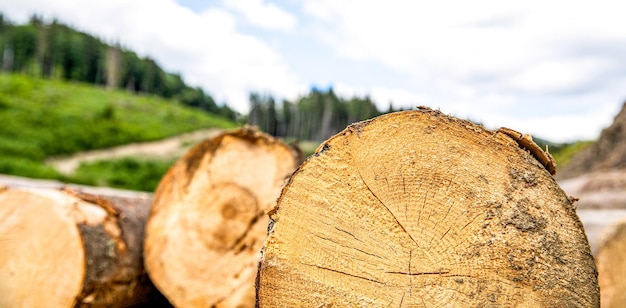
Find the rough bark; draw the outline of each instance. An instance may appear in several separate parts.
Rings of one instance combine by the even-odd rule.
[[[300,166],[286,185],[271,217],[269,236],[266,241],[257,279],[257,306],[262,307],[327,307],[334,306],[386,307],[493,306],[550,307],[600,306],[596,270],[587,239],[569,198],[541,163],[508,135],[487,131],[483,127],[424,108],[413,111],[399,112],[354,124],[321,145],[313,156]]]
[[[607,229],[599,249],[596,261],[599,274],[598,279],[601,292],[602,307],[626,307],[626,262],[624,258],[626,251],[626,219],[622,219],[611,226]]]
[[[0,193],[0,278],[0,307],[125,307],[158,301],[158,293],[149,280],[143,269],[141,254],[144,227],[150,202],[149,198],[104,197],[67,189],[63,190],[50,188],[3,188]]]
[[[164,295],[177,307],[251,307],[255,301],[254,281],[261,248],[267,233],[268,218],[266,212],[273,207],[286,178],[296,169],[300,159],[295,151],[276,139],[250,128],[246,127],[239,130],[222,134],[197,145],[171,167],[156,189],[146,231],[145,252],[145,263],[151,278]]]

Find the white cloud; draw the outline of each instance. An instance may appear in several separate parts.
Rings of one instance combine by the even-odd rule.
[[[369,97],[377,104],[377,108],[382,111],[386,111],[389,106],[389,102],[393,104],[394,109],[402,108],[405,109],[413,109],[427,99],[413,92],[404,89],[383,87],[381,86],[368,87],[351,85],[343,83],[338,83],[333,85],[333,91],[339,96],[344,98],[359,97]]]
[[[611,123],[614,116],[620,111],[613,105],[605,104],[597,106],[597,108],[588,113],[583,114],[577,113],[568,113],[552,114],[520,118],[512,115],[501,115],[488,117],[484,124],[490,129],[494,129],[504,126],[515,129],[521,132],[529,133],[535,137],[543,138],[555,142],[572,142],[578,140],[593,140],[598,138],[602,129],[608,127]]]
[[[360,59],[369,58],[393,64],[402,64],[408,69],[424,60],[433,61],[436,65],[450,66],[456,69],[470,68],[476,70],[481,69],[486,65],[502,69],[525,64],[518,62],[533,60],[539,57],[552,56],[555,46],[550,45],[554,39],[560,41],[584,36],[623,37],[626,33],[623,20],[619,13],[621,5],[618,1],[600,1],[592,3],[565,1],[528,1],[516,3],[486,0],[478,1],[453,1],[421,2],[396,0],[384,1],[367,1],[316,0],[306,2],[304,10],[312,16],[328,24],[326,35],[333,38],[339,52],[348,57]]]
[[[411,73],[420,79],[431,78],[433,75],[422,73],[427,70],[434,71],[442,70],[446,74],[464,75],[468,71],[478,71],[503,70],[510,66],[509,59],[513,56],[522,54],[531,58],[533,54],[525,54],[520,46],[526,42],[512,38],[506,27],[481,27],[472,25],[499,17],[503,14],[514,17],[514,8],[498,6],[494,3],[482,3],[455,1],[441,1],[420,5],[425,2],[397,1],[359,1],[355,2],[341,1],[309,1],[304,9],[316,16],[322,16],[328,23],[326,39],[334,44],[341,55],[351,59],[377,61],[397,69]],[[492,44],[498,40],[501,44]]]
[[[521,70],[519,74],[514,75],[510,80],[509,85],[515,90],[520,90],[525,92],[540,93],[554,93],[571,91],[577,89],[585,88],[586,86],[597,82],[599,75],[607,71],[611,70],[611,64],[605,59],[596,59],[592,58],[586,59],[579,58],[577,59],[552,60],[548,62],[540,62]]]
[[[246,21],[253,25],[258,26],[265,29],[290,31],[295,28],[297,21],[293,15],[281,9],[277,6],[271,3],[265,3],[261,0],[223,0],[226,6],[235,10],[242,14],[245,17]]]
[[[305,2],[304,11],[321,25],[316,28],[319,38],[343,58],[368,64],[377,63],[410,77],[410,87],[401,89],[421,99],[423,103],[448,113],[499,126],[516,125],[525,130],[559,141],[597,137],[601,128],[609,124],[625,95],[623,86],[626,73],[622,52],[626,49],[626,22],[622,17],[623,5],[620,1],[603,0],[594,2],[572,1],[547,1],[532,0],[515,3],[489,0],[467,1],[446,0],[433,2],[392,0],[388,1],[363,0],[359,1],[317,0]]]
[[[279,96],[294,96],[301,92],[304,87],[279,54],[266,43],[254,37],[240,33],[236,30],[237,20],[230,12],[217,8],[213,8],[197,13],[179,5],[173,0],[134,1],[121,0],[95,1],[60,0],[56,1],[32,0],[20,0],[0,2],[0,11],[7,13],[9,17],[24,20],[31,14],[37,12],[45,12],[46,18],[55,17],[80,29],[104,38],[112,42],[119,40],[125,46],[144,56],[151,56],[168,71],[180,72],[189,84],[202,86],[206,90],[219,102],[226,102],[233,108],[241,112],[246,112],[248,107],[248,92],[253,91],[266,91]],[[273,6],[269,6],[270,14]]]
[[[562,1],[527,1],[515,4],[499,1],[448,1],[426,2],[404,1],[357,1],[317,0],[306,2],[305,11],[327,23],[326,39],[334,44],[342,56],[352,59],[377,61],[420,77],[434,73],[450,78],[470,77],[474,74],[503,73],[514,72],[538,61],[558,57],[560,52],[556,43],[586,35],[591,36],[597,35],[625,38],[626,32],[622,17],[615,13],[617,6],[607,7],[600,2],[582,6],[580,2]],[[430,74],[424,74],[424,70],[431,70]]]

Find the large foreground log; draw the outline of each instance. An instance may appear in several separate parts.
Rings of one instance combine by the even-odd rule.
[[[494,133],[472,123],[447,116],[426,108],[420,110],[394,113],[352,125],[320,146],[315,155],[299,167],[285,187],[274,211],[269,214],[274,223],[266,241],[257,284],[258,307],[335,307],[339,306],[380,307],[500,306],[547,307],[599,306],[599,294],[596,270],[587,239],[569,198],[559,187],[547,169],[549,160],[540,162],[523,147],[530,138],[511,138],[512,133]]]
[[[76,191],[47,188],[4,188],[0,189],[0,307],[126,307],[149,300],[156,290],[143,270],[141,251],[145,221],[148,213],[150,198],[122,198],[97,196]]]
[[[598,252],[596,261],[599,274],[598,278],[601,292],[602,303],[602,307],[626,307],[626,219],[622,219],[609,227],[606,230]]]
[[[223,134],[197,145],[171,167],[156,189],[146,231],[145,262],[151,278],[164,295],[177,307],[249,307],[254,305],[255,299],[254,283],[260,251],[267,233],[268,218],[266,212],[273,207],[286,178],[296,169],[299,159],[293,149],[271,137],[249,128]]]

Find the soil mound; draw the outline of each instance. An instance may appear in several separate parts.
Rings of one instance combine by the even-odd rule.
[[[611,125],[603,130],[597,142],[584,149],[573,157],[569,164],[557,172],[557,179],[564,179],[576,177],[588,173],[622,169],[626,172],[626,102],[623,106]]]

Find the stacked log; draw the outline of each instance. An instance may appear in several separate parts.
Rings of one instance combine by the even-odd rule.
[[[268,217],[266,213],[273,207],[283,184],[300,162],[299,153],[276,139],[248,127],[236,131],[224,133],[197,145],[171,167],[156,189],[146,230],[145,253],[145,264],[154,283],[165,296],[177,307],[252,307],[255,302],[254,284],[261,247],[267,234]]]
[[[491,132],[478,125],[425,108],[397,113],[354,124],[319,146],[315,154],[300,166],[300,153],[276,139],[248,127],[224,133],[196,145],[169,169],[153,196],[115,197],[82,192],[74,189],[0,187],[0,307],[116,307],[143,306],[221,307],[418,306],[502,306],[543,307],[599,306],[598,276],[587,238],[573,206],[574,199],[563,192],[552,176],[555,170],[552,157],[533,144],[530,137],[507,129]],[[607,307],[624,306],[621,253],[625,248],[624,223],[608,236],[597,257],[603,300]]]
[[[0,191],[0,288],[0,307],[126,307],[143,303],[166,304],[149,280],[143,268],[141,253],[144,226],[150,203],[150,198],[128,198],[93,195],[69,189],[3,187]]]
[[[626,219],[622,219],[607,228],[603,236],[597,256],[596,261],[598,272],[598,280],[601,292],[602,303],[602,307],[626,307],[626,262],[624,258],[626,251]]]
[[[257,279],[257,306],[262,307],[319,307],[342,306],[375,307],[492,306],[550,307],[599,306],[599,294],[596,268],[585,233],[572,205],[573,200],[562,191],[551,175],[553,169],[547,154],[530,149],[530,138],[510,138],[517,134],[491,132],[480,126],[425,108],[390,114],[352,125],[320,146],[314,155],[299,167],[283,190],[276,207],[271,213],[270,233],[266,241]]]

